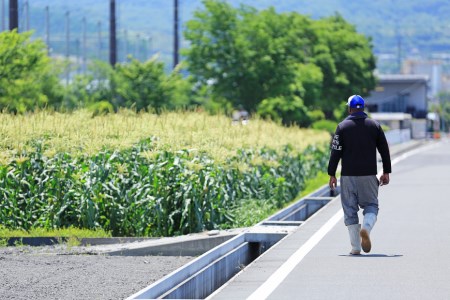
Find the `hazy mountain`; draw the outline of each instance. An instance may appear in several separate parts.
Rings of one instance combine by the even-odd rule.
[[[279,12],[295,11],[316,18],[332,15],[337,12],[357,27],[358,31],[373,38],[374,52],[380,59],[379,67],[394,72],[399,53],[402,59],[408,56],[435,57],[450,50],[450,24],[447,18],[450,13],[450,1],[446,0],[280,0],[227,0],[236,7],[241,3],[263,9],[272,6]],[[82,42],[82,19],[86,17],[88,56],[98,58],[99,52],[103,59],[107,59],[109,0],[29,0],[30,28],[35,30],[35,37],[45,37],[45,7],[49,6],[50,16],[50,43],[54,53],[65,54],[66,44],[66,13],[69,12],[70,24],[70,50],[72,54],[80,53]],[[126,51],[142,59],[158,52],[163,60],[170,64],[171,58],[173,34],[173,0],[117,0],[119,47],[119,59],[123,59]],[[202,6],[201,0],[179,0],[180,8],[180,17],[182,23],[191,18],[194,10]],[[19,0],[20,24],[21,29],[26,29],[25,0]],[[101,22],[101,45],[99,42],[98,23]]]

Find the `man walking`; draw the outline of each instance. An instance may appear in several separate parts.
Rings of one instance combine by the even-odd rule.
[[[379,123],[369,118],[364,111],[364,99],[358,95],[351,95],[347,101],[349,116],[338,125],[331,144],[331,152],[328,166],[329,184],[330,188],[334,190],[337,186],[336,171],[339,162],[341,159],[341,201],[344,213],[344,222],[348,229],[352,248],[350,254],[359,256],[361,249],[367,253],[371,250],[370,233],[377,219],[378,211],[378,187],[389,183],[389,173],[391,173],[391,165],[389,149],[385,135]],[[383,167],[383,174],[378,181],[377,175],[377,149],[381,156]],[[364,216],[362,227],[359,223],[358,212],[361,207]]]

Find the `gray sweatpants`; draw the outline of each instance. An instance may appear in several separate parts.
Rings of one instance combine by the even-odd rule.
[[[344,213],[344,221],[346,226],[355,224],[359,224],[358,212],[359,208],[363,209],[363,214],[370,213],[378,214],[378,194],[379,182],[375,174],[368,176],[341,176],[340,182],[341,186],[341,202]]]

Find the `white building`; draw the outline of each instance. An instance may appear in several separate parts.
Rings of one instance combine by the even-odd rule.
[[[385,112],[406,113],[411,114],[413,118],[426,118],[428,107],[428,100],[429,78],[427,75],[408,75],[397,74],[393,75],[378,75],[378,85],[375,90],[371,92],[369,96],[365,98],[366,102],[366,106],[369,112]]]

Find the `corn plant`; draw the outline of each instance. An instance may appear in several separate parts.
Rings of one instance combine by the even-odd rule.
[[[280,208],[294,198],[303,187],[306,179],[325,167],[327,154],[320,148],[308,147],[300,154],[287,145],[281,152],[267,148],[239,150],[236,155],[218,163],[206,153],[189,150],[171,151],[155,149],[154,139],[146,139],[130,148],[121,150],[104,149],[92,156],[83,156],[62,152],[49,157],[45,155],[47,150],[42,142],[33,142],[30,150],[22,150],[10,163],[0,165],[0,224],[9,229],[56,228],[74,227],[92,229],[100,228],[117,236],[170,236],[217,228],[232,227],[234,218],[232,212],[246,199],[254,199]]]

